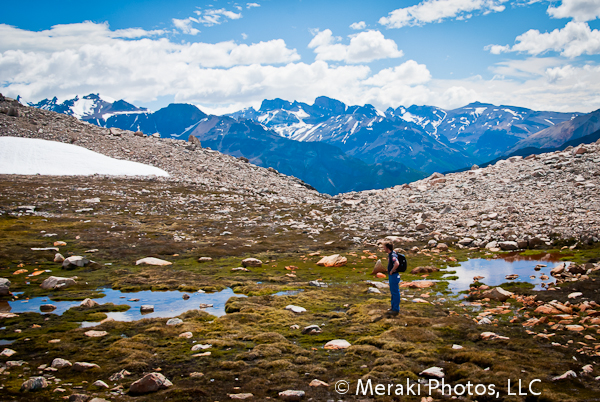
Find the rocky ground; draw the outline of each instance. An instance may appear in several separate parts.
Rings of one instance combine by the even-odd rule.
[[[0,279],[0,386],[1,400],[145,401],[308,400],[446,400],[453,396],[426,388],[428,380],[443,378],[456,398],[481,401],[600,401],[598,265],[596,183],[598,145],[586,146],[586,152],[573,155],[573,150],[412,183],[409,187],[342,195],[333,199],[315,192],[293,179],[184,142],[140,137],[128,132],[111,133],[64,116],[3,102],[0,108],[0,134],[72,141],[108,155],[148,163],[169,171],[171,178],[0,176]],[[229,299],[225,315],[215,318],[199,307],[173,319],[157,318],[128,322],[106,320],[107,313],[140,306],[95,305],[86,299],[101,296],[102,289],[213,292],[228,287],[240,296]],[[452,267],[468,258],[501,258],[514,246],[520,249],[512,258],[546,254],[575,264],[553,271],[541,293],[509,280],[498,289],[489,289],[480,277],[465,294],[453,295],[448,289]],[[376,260],[386,258],[375,243],[389,235],[406,251],[410,272],[403,274],[403,302],[400,316],[386,316],[390,296],[383,280],[370,275]],[[83,302],[61,315],[49,313],[10,313],[6,301],[24,301],[43,296],[49,305],[62,299]],[[356,383],[370,380],[375,384],[403,384],[405,396],[355,395]],[[352,393],[340,396],[334,385],[340,380],[350,381]],[[148,256],[169,262],[170,266],[135,264]],[[486,395],[456,395],[470,383]],[[336,254],[332,266],[318,265],[322,257]],[[406,395],[406,386],[420,386],[419,395]],[[81,328],[81,322],[98,322],[93,328]],[[527,395],[518,395],[519,379]]]

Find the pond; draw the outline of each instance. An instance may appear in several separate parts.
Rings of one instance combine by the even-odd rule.
[[[212,304],[213,306],[202,309],[215,316],[221,316],[225,314],[225,304],[230,297],[246,297],[245,295],[235,294],[232,289],[227,288],[219,292],[209,293],[189,293],[177,291],[153,291],[125,292],[109,289],[98,289],[106,296],[92,299],[100,304],[111,303],[118,305],[128,305],[132,307],[126,312],[107,312],[107,316],[118,321],[134,321],[143,318],[166,318],[175,317],[187,311],[199,308],[200,304]],[[3,312],[19,313],[30,312],[40,312],[40,305],[51,304],[58,308],[50,313],[61,315],[70,308],[79,306],[80,301],[53,301],[48,297],[38,297],[27,300],[19,300],[3,302],[0,308]],[[154,305],[154,312],[141,314],[140,305]],[[190,298],[186,300],[182,299],[184,294],[188,294]],[[139,301],[130,301],[130,299],[139,299]]]
[[[560,255],[550,254],[531,256],[521,256],[517,254],[508,254],[495,259],[471,259],[460,263],[459,267],[449,267],[447,271],[454,271],[457,273],[444,275],[444,277],[459,277],[455,280],[449,281],[449,290],[455,293],[468,290],[470,285],[474,282],[473,277],[478,276],[485,277],[480,282],[492,287],[508,282],[526,282],[535,285],[534,290],[544,290],[540,283],[555,282],[555,279],[550,275],[550,271],[555,267],[564,262],[559,260]],[[506,275],[518,274],[518,279],[510,280],[506,279]],[[538,271],[534,270],[535,265],[546,265]],[[550,278],[543,280],[539,278],[543,273]],[[566,262],[567,267],[570,262]]]

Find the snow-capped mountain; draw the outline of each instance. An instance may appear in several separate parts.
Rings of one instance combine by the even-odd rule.
[[[115,101],[114,99],[94,94],[90,94],[80,98],[79,96],[59,103],[56,97],[50,100],[46,99],[36,104],[30,103],[31,106],[73,116],[83,121],[103,127],[114,127],[134,131],[141,131],[148,134],[159,133],[164,136],[187,138],[190,132],[198,122],[207,115],[194,105],[184,104],[171,104],[155,112],[150,112],[145,108],[137,107],[122,100]]]
[[[146,113],[147,109],[137,107],[122,100],[116,100],[96,94],[90,94],[80,98],[79,96],[59,103],[57,98],[49,99],[45,99],[35,104],[30,102],[29,105],[37,108],[65,114],[73,116],[80,120],[91,122],[98,125],[99,122],[104,121],[115,115],[124,114]]]
[[[503,154],[523,138],[544,129],[578,117],[578,113],[543,112],[512,106],[498,106],[476,102],[453,110],[446,110],[432,106],[417,106],[390,108],[383,112],[370,105],[358,106],[347,106],[336,100],[324,97],[316,98],[314,105],[277,99],[264,101],[258,111],[251,108],[229,115],[236,118],[247,118],[258,122],[288,138],[300,141],[321,141],[336,145],[352,155],[367,161],[373,160],[373,156],[366,142],[357,146],[357,141],[353,136],[361,137],[360,141],[377,142],[374,137],[384,133],[388,142],[405,138],[406,131],[416,131],[432,138],[421,140],[425,142],[423,153],[416,151],[410,143],[402,153],[415,160],[411,167],[427,171],[437,170],[445,168],[454,169],[457,163],[465,163],[463,156],[477,163],[486,161]],[[439,159],[422,164],[422,153],[430,154],[430,147],[437,148]],[[385,155],[380,152],[374,160],[381,161],[396,154]],[[370,135],[364,135],[363,130],[370,131]],[[375,128],[387,127],[383,132]]]

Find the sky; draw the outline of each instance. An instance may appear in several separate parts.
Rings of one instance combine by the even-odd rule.
[[[157,110],[173,102],[194,104],[207,113],[224,114],[252,106],[258,108],[262,100],[278,98],[312,103],[317,96],[328,96],[352,105],[372,104],[381,110],[413,105],[432,105],[451,110],[475,101],[563,112],[590,112],[600,108],[600,0],[430,0],[416,1],[258,0],[250,2],[172,0],[168,2],[155,0],[81,2],[68,0],[55,2],[35,1],[5,3],[0,18],[0,93],[34,102],[55,96],[62,100],[94,93]]]

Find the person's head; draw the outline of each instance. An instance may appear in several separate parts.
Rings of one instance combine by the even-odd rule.
[[[384,243],[384,248],[387,253],[391,253],[394,249],[394,246],[392,242],[388,242]]]

